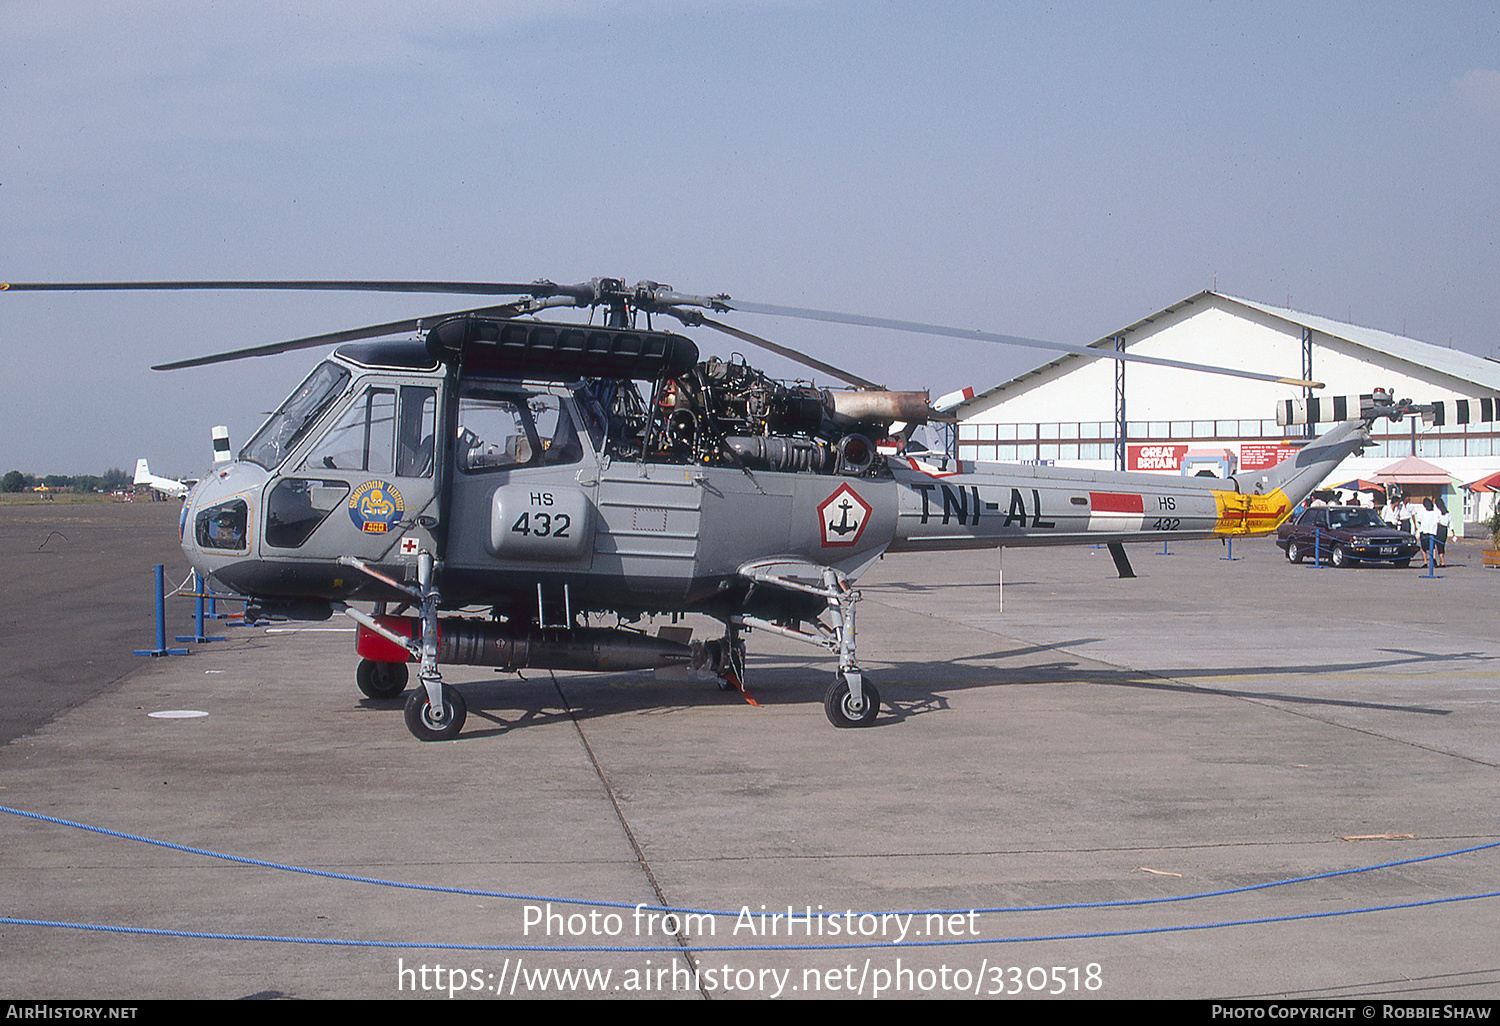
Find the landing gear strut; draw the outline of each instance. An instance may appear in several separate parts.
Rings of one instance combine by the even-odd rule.
[[[437,611],[441,593],[433,582],[436,564],[432,553],[422,548],[417,555],[418,586],[414,588],[391,579],[353,557],[343,556],[338,559],[341,564],[353,567],[421,603],[421,639],[416,641],[398,636],[367,615],[346,606],[344,613],[386,639],[407,649],[419,662],[419,678],[422,688],[408,699],[405,710],[406,723],[413,735],[424,741],[447,740],[458,736],[466,717],[466,705],[461,694],[443,683],[438,667],[438,630]],[[367,661],[361,664],[356,678],[362,690],[371,697],[393,697],[403,691],[409,674],[404,663],[368,664],[372,667],[389,666],[395,668],[389,671],[365,670]],[[373,693],[367,686],[385,690],[381,693]],[[401,687],[394,687],[397,676]]]
[[[709,641],[705,645],[710,667],[716,675],[719,689],[725,691],[732,690],[744,691],[746,647],[744,641],[739,636],[738,624],[726,624],[726,632],[723,639]]]
[[[821,634],[816,635],[749,615],[734,616],[730,624],[767,630],[828,649],[838,657],[837,677],[825,695],[825,713],[835,727],[861,727],[873,724],[878,714],[880,698],[875,688],[865,680],[857,662],[855,646],[855,607],[861,596],[846,573],[830,567],[821,568],[822,586],[817,586],[780,570],[786,567],[784,563],[763,565],[748,572],[753,579],[789,589],[820,596],[827,602],[828,622],[812,621]]]

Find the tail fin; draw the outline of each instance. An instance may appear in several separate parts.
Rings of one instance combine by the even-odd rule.
[[[1242,493],[1268,495],[1280,489],[1293,507],[1304,499],[1348,456],[1372,443],[1364,421],[1347,421],[1334,426],[1273,468],[1237,474],[1233,477]]]
[[[135,472],[134,483],[138,485],[145,484],[149,484],[151,476],[146,458],[140,458],[137,462]]]

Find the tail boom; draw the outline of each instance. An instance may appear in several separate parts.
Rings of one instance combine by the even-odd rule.
[[[1219,479],[998,464],[960,464],[952,474],[911,461],[894,469],[900,493],[896,536],[888,551],[919,551],[1016,546],[1150,541],[1167,536],[1189,539],[1260,535],[1276,530],[1297,505],[1346,457],[1369,441],[1362,422],[1341,423],[1274,468]]]

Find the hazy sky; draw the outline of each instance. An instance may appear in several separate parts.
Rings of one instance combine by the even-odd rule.
[[[474,3],[0,3],[0,281],[208,278],[654,279],[687,290],[1087,343],[1206,287],[1500,357],[1500,11],[1495,3],[843,3],[691,0]],[[465,306],[453,297],[203,294],[0,294],[0,470],[93,474],[149,456],[154,471],[195,476],[210,463],[209,427],[226,422],[237,448],[319,357],[312,351],[166,375],[150,363]],[[736,323],[900,388],[987,387],[1043,360],[1035,354],[741,315]],[[702,349],[728,353],[727,338],[697,335]],[[793,377],[791,365],[751,355],[771,372]]]

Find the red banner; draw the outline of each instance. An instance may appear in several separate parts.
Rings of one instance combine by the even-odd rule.
[[[1296,452],[1298,447],[1279,442],[1268,443],[1242,443],[1240,447],[1240,455],[1239,470],[1255,470],[1273,468],[1288,456]]]
[[[1142,444],[1127,446],[1127,470],[1164,470],[1179,471],[1183,460],[1190,447],[1185,444]]]

